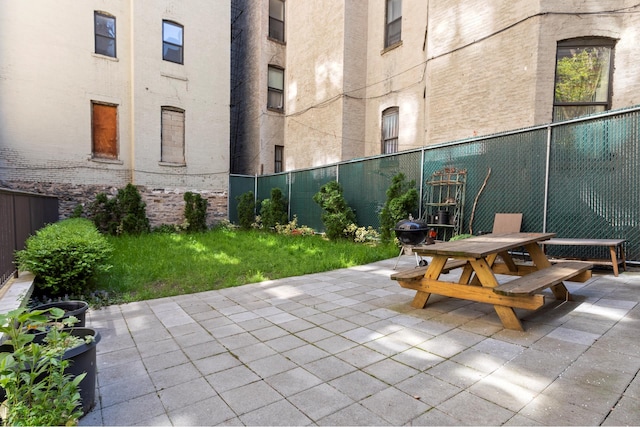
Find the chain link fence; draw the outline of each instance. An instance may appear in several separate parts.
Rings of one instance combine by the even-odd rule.
[[[494,215],[498,212],[523,212],[522,232],[555,232],[558,237],[627,239],[626,252],[628,260],[640,262],[640,106],[569,121],[427,147],[421,149],[351,161],[321,167],[278,174],[251,177],[234,175],[230,177],[229,220],[237,223],[236,196],[253,190],[259,207],[260,200],[270,198],[271,188],[279,187],[289,200],[290,219],[297,215],[299,225],[307,225],[319,231],[325,231],[320,218],[322,211],[312,198],[325,183],[335,179],[342,185],[345,199],[356,212],[358,225],[380,227],[379,214],[386,200],[386,191],[395,175],[402,172],[409,181],[414,181],[423,201],[426,195],[425,182],[433,174],[446,168],[466,170],[467,176],[461,232],[477,234],[492,229]],[[573,247],[554,247],[548,247],[549,255],[595,258],[608,258],[607,248]]]

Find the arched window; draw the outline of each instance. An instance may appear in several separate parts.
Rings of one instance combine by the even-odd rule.
[[[394,153],[398,151],[398,142],[399,120],[399,107],[391,107],[384,110],[382,114],[382,123],[381,127],[382,131],[382,154]]]
[[[611,109],[611,94],[613,63],[613,56],[615,40],[607,38],[586,37],[559,41],[557,46],[555,83],[553,121],[566,120],[580,116],[605,111]]]
[[[181,165],[185,165],[185,111],[176,107],[163,106],[161,109],[161,162]]]

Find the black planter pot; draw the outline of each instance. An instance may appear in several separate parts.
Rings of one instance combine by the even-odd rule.
[[[85,328],[76,327],[63,329],[69,332],[74,336],[83,338],[89,335],[95,337],[91,343],[78,346],[65,351],[61,360],[71,360],[69,365],[64,372],[74,377],[86,372],[86,375],[79,384],[82,410],[85,416],[95,405],[96,375],[96,347],[101,338],[99,332],[90,328]],[[35,343],[41,344],[47,333],[38,333],[34,339]],[[3,344],[0,348],[0,352],[10,352],[14,349],[9,344]],[[4,389],[0,388],[0,400],[4,400],[6,395]]]
[[[86,312],[89,307],[88,303],[81,301],[60,301],[46,304],[39,305],[33,308],[33,310],[43,310],[53,308],[59,308],[65,311],[65,316],[64,314],[63,319],[65,319],[71,316],[74,316],[80,321],[73,326],[76,327],[85,327],[85,322]]]

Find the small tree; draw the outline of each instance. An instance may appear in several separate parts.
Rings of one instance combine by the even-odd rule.
[[[237,207],[239,226],[243,229],[251,229],[252,224],[255,219],[255,212],[256,206],[254,194],[252,191],[250,191],[240,195],[235,198],[238,203]]]
[[[262,225],[269,230],[275,229],[276,225],[288,224],[287,202],[284,198],[281,189],[276,187],[271,190],[271,198],[263,200],[260,213]]]
[[[189,192],[185,192],[184,196],[185,206],[184,213],[186,224],[186,232],[203,232],[208,230],[206,221],[208,201],[202,198],[200,194],[196,194]]]
[[[103,233],[112,235],[129,234],[139,234],[151,231],[149,221],[146,215],[146,205],[143,201],[136,187],[131,184],[127,184],[127,186],[119,190],[116,196],[110,199],[105,193],[100,193],[96,195],[96,199],[89,207],[90,216],[99,231]]]
[[[321,218],[326,230],[326,236],[330,239],[335,239],[345,237],[345,232],[351,224],[356,223],[356,217],[355,213],[348,205],[342,194],[342,186],[336,181],[331,181],[321,187],[320,191],[313,196],[313,200],[322,207],[324,211]]]
[[[386,192],[386,202],[380,214],[381,229],[380,236],[382,241],[387,242],[391,240],[393,235],[392,230],[397,222],[417,213],[419,205],[419,196],[415,186],[415,181],[407,182],[403,173],[400,173],[393,177],[391,185]]]

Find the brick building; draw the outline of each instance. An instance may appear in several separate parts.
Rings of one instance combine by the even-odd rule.
[[[66,216],[77,204],[89,201],[96,191],[113,192],[131,182],[140,188],[148,204],[148,212],[154,224],[180,222],[183,191],[198,191],[212,200],[212,218],[226,216],[229,164],[229,135],[230,3],[223,1],[191,0],[183,2],[164,0],[103,0],[40,2],[9,0],[0,2],[0,183],[5,186],[60,196],[61,217]]]
[[[234,12],[232,52],[250,52],[250,60],[232,60],[232,78],[239,76],[232,88],[232,172],[255,174],[304,168],[530,126],[604,110],[640,104],[640,73],[634,65],[640,58],[635,43],[640,34],[640,7],[635,0],[574,0],[559,2],[552,0],[391,0],[367,1],[311,0],[302,2],[275,0],[232,0]],[[588,88],[572,86],[570,62],[575,73],[590,60]],[[279,105],[271,104],[274,95],[283,100]],[[571,94],[562,93],[569,85]]]

